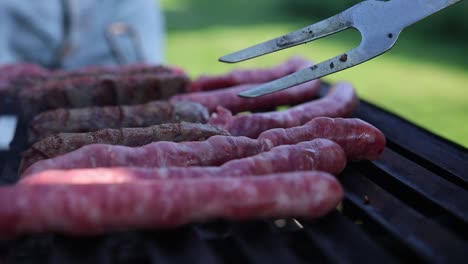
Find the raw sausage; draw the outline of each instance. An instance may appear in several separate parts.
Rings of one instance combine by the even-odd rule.
[[[285,105],[294,105],[311,100],[316,96],[320,88],[320,81],[318,80],[313,81],[298,85],[285,90],[259,97],[246,99],[238,96],[239,92],[258,86],[258,84],[250,84],[237,86],[213,91],[186,93],[172,96],[169,101],[175,102],[186,101],[199,103],[206,107],[210,112],[214,112],[219,105],[234,113],[245,111],[258,111],[275,109],[275,107]]]
[[[345,82],[341,82],[334,85],[326,96],[320,99],[295,106],[283,111],[278,111],[262,113],[246,114],[242,114],[233,116],[228,110],[221,107],[218,108],[218,113],[211,117],[209,123],[226,130],[231,134],[235,136],[246,136],[252,138],[256,138],[261,133],[269,129],[276,128],[287,128],[302,125],[316,117],[346,117],[351,115],[358,105],[358,100],[354,89],[351,84]]]
[[[384,135],[380,130],[368,123],[358,118],[338,118],[318,117],[308,122],[304,125],[285,129],[271,129],[266,131],[259,135],[258,140],[261,140],[266,150],[278,145],[296,144],[299,142],[310,140],[318,137],[327,138],[339,144],[344,150],[349,161],[364,160],[374,160],[378,158],[383,151],[386,144],[386,139]]]
[[[274,173],[310,170],[316,170],[323,171],[334,174],[339,174],[346,166],[346,156],[342,148],[332,141],[325,139],[313,139],[315,140],[300,143],[296,145],[284,145],[275,147],[269,151],[258,154],[253,156],[240,159],[232,160],[218,167],[198,167],[194,166],[186,167],[156,168],[137,168],[133,167],[121,168],[116,167],[105,169],[88,169],[44,171],[22,179],[20,183],[35,184],[68,183],[78,184],[128,182],[139,180],[172,179],[208,177],[218,177],[222,175],[236,176],[255,175],[264,175]]]
[[[270,175],[263,177],[248,176],[242,177],[213,177],[194,179],[162,180],[116,184],[56,185],[52,184],[42,185],[21,184],[7,187],[0,187],[0,233],[2,237],[12,237],[27,233],[56,232],[77,235],[90,235],[119,230],[151,229],[172,228],[194,222],[204,222],[220,218],[236,220],[258,219],[276,217],[290,217],[313,218],[320,217],[333,210],[343,197],[342,187],[333,176],[323,172],[310,171]]]
[[[313,62],[301,57],[292,57],[285,62],[275,67],[260,69],[242,69],[234,70],[226,74],[217,76],[211,75],[203,75],[192,81],[189,86],[189,91],[194,92],[218,89],[251,83],[263,83],[274,80],[297,71],[304,68],[311,66]]]
[[[344,148],[349,160],[368,159],[375,159],[385,146],[385,138],[381,131],[371,125],[356,119],[345,119],[335,122],[331,119],[315,118],[303,126],[286,129],[274,129],[266,132],[257,139],[252,139],[245,137],[223,136],[214,136],[204,141],[175,143],[171,142],[156,142],[140,147],[133,148],[120,146],[100,145],[89,145],[64,155],[54,158],[37,162],[24,172],[23,175],[31,174],[50,169],[62,169],[133,166],[140,167],[203,166],[218,166],[230,160],[251,156],[268,150],[275,146],[283,144],[294,144],[317,138],[326,138],[339,143]]]
[[[225,131],[217,128],[212,125],[182,122],[178,123],[158,125],[149,127],[138,128],[105,129],[94,132],[86,133],[61,133],[46,138],[34,144],[22,154],[22,159],[18,173],[21,173],[32,164],[40,160],[47,159],[62,155],[75,150],[86,145],[95,144],[102,144],[119,145],[133,147],[141,146],[158,141],[170,141],[174,142],[193,141],[201,141],[215,135],[230,135]]]

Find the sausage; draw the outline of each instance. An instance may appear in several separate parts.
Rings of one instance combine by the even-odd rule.
[[[21,177],[31,174],[50,169],[66,169],[127,166],[130,167],[160,167],[183,166],[217,166],[233,159],[255,155],[262,151],[262,146],[260,141],[244,137],[220,136],[213,136],[204,141],[196,142],[183,142],[179,143],[163,141],[153,143],[140,147],[130,147],[98,144],[88,145],[67,154],[50,159],[38,161],[25,170]]]
[[[287,128],[302,125],[314,118],[323,116],[328,117],[346,117],[351,115],[358,105],[358,100],[354,89],[351,84],[345,82],[341,82],[334,85],[326,96],[320,99],[309,102],[292,107],[284,111],[267,112],[232,116],[229,110],[219,107],[217,114],[211,117],[209,123],[226,130],[231,134],[235,136],[245,136],[255,138],[261,133],[269,129],[276,128]]]
[[[346,167],[346,155],[341,147],[332,141],[325,139],[316,139],[293,145],[284,145],[275,147],[269,151],[260,153],[256,155],[240,159],[232,160],[218,167],[198,167],[194,166],[188,167],[154,168],[122,168],[94,169],[80,169],[67,171],[59,170],[52,171],[48,170],[40,173],[34,174],[22,179],[19,183],[26,184],[45,184],[78,183],[82,184],[99,183],[116,183],[129,182],[137,180],[155,180],[209,177],[219,177],[223,175],[235,176],[256,175],[264,175],[274,173],[297,171],[314,170],[322,171],[334,174],[338,174]]]
[[[23,89],[30,89],[30,87],[48,87],[58,82],[66,83],[72,86],[77,82],[84,77],[88,78],[91,77],[96,81],[107,78],[122,78],[126,76],[137,75],[149,75],[180,74],[185,75],[184,71],[176,67],[164,65],[150,65],[139,63],[135,64],[112,66],[94,65],[80,68],[75,70],[58,70],[50,71],[47,75],[34,78],[30,78],[25,81],[19,80],[16,82],[21,84]]]
[[[60,133],[87,132],[91,132],[108,128],[120,128],[145,127],[167,123],[177,123],[183,121],[194,123],[206,123],[208,119],[208,113],[207,109],[198,103],[186,102],[176,102],[170,103],[166,101],[155,101],[144,104],[125,106],[87,107],[88,108],[66,109],[62,108],[41,113],[33,118],[29,124],[28,139],[30,144],[38,141],[48,136]]]
[[[156,65],[136,64],[117,66],[90,66],[70,71],[68,70],[58,70],[50,71],[35,64],[20,63],[5,65],[0,67],[0,96],[16,96],[19,91],[28,90],[32,86],[43,85],[47,82],[63,81],[69,84],[71,79],[89,76],[100,77],[108,77],[117,75],[148,74],[159,74],[168,73],[185,74],[183,70],[173,66],[161,65]]]
[[[24,63],[22,64],[11,64],[0,66],[0,95],[3,94],[14,95],[15,85],[15,81],[20,79],[24,80],[25,79],[43,77],[47,75],[49,71],[35,64]]]
[[[295,105],[310,100],[316,96],[320,88],[320,80],[315,80],[281,91],[256,98],[250,98],[248,99],[239,97],[238,93],[245,90],[258,86],[258,84],[251,84],[236,86],[229,88],[212,91],[197,92],[174,95],[169,100],[173,102],[186,101],[199,103],[206,107],[210,112],[214,112],[219,105],[229,110],[233,113],[236,113],[244,111],[250,111],[271,110],[278,106],[287,105]]]
[[[264,177],[247,176],[243,177],[211,177],[196,179],[137,181],[129,183],[115,184],[55,185],[57,184],[37,185],[22,184],[6,187],[0,187],[0,236],[5,237],[12,237],[24,234],[47,232],[54,232],[77,235],[95,235],[110,231],[172,228],[195,222],[206,222],[214,219],[243,220],[276,217],[297,217],[313,219],[324,215],[335,208],[343,196],[343,189],[333,176],[323,172],[308,171],[291,173],[269,175]]]
[[[281,128],[268,130],[259,135],[258,140],[261,140],[266,149],[281,145],[295,144],[298,142],[310,140],[318,137],[327,138],[339,144],[344,150],[349,161],[368,160],[376,160],[384,150],[386,143],[386,139],[384,135],[380,130],[368,123],[358,118],[339,118],[317,117],[301,126],[284,129]]]
[[[310,66],[312,65],[312,62],[300,57],[293,57],[283,63],[274,67],[262,69],[247,69],[249,70],[242,69],[234,70],[226,74],[218,76],[210,75],[203,75],[192,81],[188,87],[188,91],[191,92],[205,91],[223,88],[252,83],[263,83],[274,80]]]
[[[276,146],[284,144],[295,144],[317,138],[327,138],[340,144],[344,149],[349,160],[374,159],[381,153],[385,145],[385,138],[381,131],[369,124],[355,119],[341,119],[335,123],[332,119],[316,118],[302,126],[286,129],[273,129],[264,133],[257,139],[252,139],[245,137],[223,136],[214,136],[204,141],[175,143],[171,142],[156,142],[140,147],[132,148],[120,146],[99,145],[99,144],[85,146],[77,150],[55,158],[40,161],[34,164],[24,172],[23,176],[51,169],[67,169],[105,167],[162,167],[185,166],[218,166],[230,160],[248,157],[271,149]]]
[[[103,144],[118,145],[134,147],[141,146],[158,141],[170,141],[174,142],[191,141],[201,141],[215,135],[230,135],[225,131],[217,128],[211,125],[182,122],[180,123],[158,125],[149,127],[138,128],[105,129],[94,132],[86,133],[61,133],[46,138],[34,144],[22,154],[22,159],[18,173],[21,173],[32,164],[40,160],[51,158],[65,154],[86,145],[95,144]]]
[[[144,103],[155,100],[167,99],[171,96],[178,93],[184,92],[189,81],[186,75],[178,73],[163,73],[161,74],[144,74],[95,77],[93,76],[84,76],[77,78],[67,79],[41,83],[32,86],[28,89],[24,89],[19,92],[19,98],[26,117],[31,117],[36,114],[43,111],[60,108],[74,108],[94,106],[119,105],[131,105]]]
[[[136,63],[132,64],[115,66],[110,66],[96,65],[88,66],[73,70],[56,70],[49,73],[46,78],[43,79],[43,81],[53,81],[62,79],[68,79],[85,76],[96,76],[96,77],[108,75],[124,75],[147,74],[176,73],[185,73],[182,69],[175,67],[171,65],[152,65],[141,63]]]

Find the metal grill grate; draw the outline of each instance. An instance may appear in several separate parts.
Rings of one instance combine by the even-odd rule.
[[[142,231],[114,233],[103,236],[79,238],[51,234],[25,237],[8,241],[0,241],[0,263],[251,263],[380,263],[405,262],[464,263],[468,257],[468,151],[464,148],[449,142],[371,104],[362,101],[355,116],[371,123],[383,131],[388,140],[388,145],[380,159],[374,162],[351,163],[339,177],[345,188],[345,198],[340,209],[319,220],[297,220],[293,219],[240,222],[219,221],[205,224],[190,225],[174,230],[151,232]],[[25,146],[25,125],[20,122],[11,150],[7,152],[0,152],[0,180],[2,184],[15,182],[20,152]],[[17,113],[14,104],[3,104],[1,113]]]

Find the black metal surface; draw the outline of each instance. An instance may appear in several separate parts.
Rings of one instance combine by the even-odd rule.
[[[290,219],[278,221],[269,220],[246,222],[217,222],[186,226],[175,230],[154,232],[132,231],[95,237],[79,238],[51,234],[0,241],[0,263],[312,263],[397,263],[401,262],[452,263],[465,263],[468,258],[468,153],[467,149],[447,141],[369,103],[362,102],[355,116],[371,123],[383,131],[388,140],[388,145],[381,157],[376,162],[362,162],[349,164],[347,168],[339,177],[345,189],[345,198],[340,209],[319,220],[298,220]],[[20,153],[25,146],[25,131],[24,122],[20,122],[11,150],[7,152],[0,152],[0,184],[15,182]],[[15,113],[14,105],[3,105],[1,111]]]

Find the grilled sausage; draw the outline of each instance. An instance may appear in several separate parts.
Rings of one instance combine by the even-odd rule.
[[[21,79],[23,80],[33,78],[42,78],[48,75],[49,71],[37,65],[24,63],[25,64],[13,64],[5,65],[0,67],[0,93],[5,94],[13,95],[15,88],[14,81]]]
[[[149,103],[129,106],[119,106],[93,107],[73,109],[60,109],[48,111],[40,114],[33,118],[29,126],[28,139],[31,144],[48,136],[60,133],[91,132],[108,128],[120,128],[145,127],[167,123],[178,123],[182,121],[197,123],[206,123],[208,119],[208,112],[205,107],[197,103],[188,102],[172,103],[165,101],[154,101]]]
[[[150,74],[146,73],[133,75],[95,76],[84,76],[75,78],[52,81],[38,84],[32,86],[28,89],[23,89],[19,92],[19,96],[24,113],[26,117],[31,117],[36,114],[48,110],[62,108],[74,108],[94,106],[119,105],[131,105],[144,103],[155,100],[166,99],[175,94],[184,92],[188,83],[188,77],[183,73],[172,73]]]

